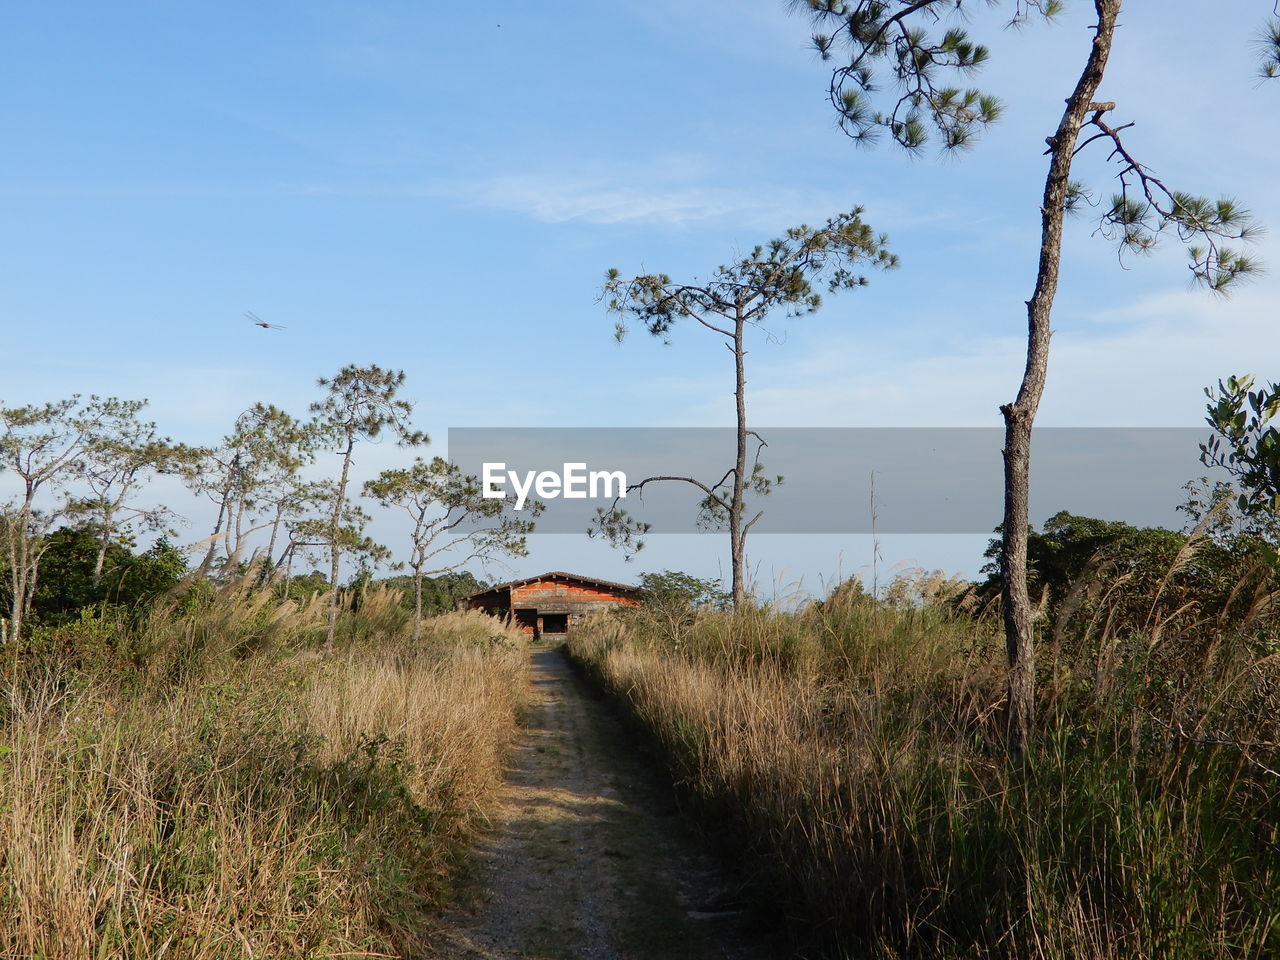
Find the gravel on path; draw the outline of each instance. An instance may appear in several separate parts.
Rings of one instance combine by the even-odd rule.
[[[513,753],[494,833],[478,850],[462,908],[446,917],[429,944],[432,955],[449,960],[769,960],[780,956],[756,921],[680,817],[668,786],[663,784],[602,697],[573,672],[560,649],[533,649],[533,702]]]

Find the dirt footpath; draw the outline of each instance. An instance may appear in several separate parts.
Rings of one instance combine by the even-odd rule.
[[[558,648],[533,651],[534,704],[512,758],[497,831],[478,853],[466,910],[448,917],[430,946],[437,957],[464,960],[650,960],[769,960],[774,957],[733,889],[699,849],[676,810],[669,793],[636,755],[620,723],[601,698],[573,673]]]

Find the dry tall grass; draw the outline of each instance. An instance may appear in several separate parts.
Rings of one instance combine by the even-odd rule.
[[[674,637],[643,612],[627,621],[600,621],[571,638],[570,652],[628,705],[656,740],[697,809],[756,870],[762,895],[775,898],[805,933],[804,947],[833,956],[1050,958],[1265,957],[1280,947],[1280,781],[1274,771],[1275,664],[1237,659],[1240,669],[1204,679],[1198,702],[1220,705],[1216,738],[1175,734],[1151,712],[1171,701],[1160,676],[1142,675],[1147,663],[1118,667],[1105,699],[1073,681],[1070,669],[1044,678],[1043,733],[1034,767],[1012,768],[1000,750],[1003,678],[1001,641],[993,627],[938,605],[888,607],[861,594],[840,594],[798,613],[699,614]]]
[[[488,642],[482,647],[442,627],[429,645],[411,646],[396,636],[349,642],[341,654],[324,660],[287,643],[323,626],[323,605],[274,604],[230,591],[190,610],[167,609],[119,646],[123,660],[89,669],[54,662],[12,677],[0,697],[0,956],[61,960],[400,956],[415,949],[426,912],[439,905],[459,851],[490,805],[525,687],[525,657],[512,643]]]

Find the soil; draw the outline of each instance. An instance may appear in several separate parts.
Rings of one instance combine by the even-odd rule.
[[[740,885],[724,874],[680,814],[671,789],[642,754],[607,702],[572,671],[559,647],[532,652],[533,701],[511,759],[495,830],[478,850],[460,909],[446,918],[429,945],[434,956],[455,960],[769,960],[782,956],[765,922],[755,917],[740,895]]]

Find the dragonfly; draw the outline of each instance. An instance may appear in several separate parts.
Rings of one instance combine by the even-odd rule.
[[[253,312],[247,312],[243,315],[252,322],[256,326],[266,329],[273,329],[282,330],[287,328],[281,325],[270,323],[263,320]]]

